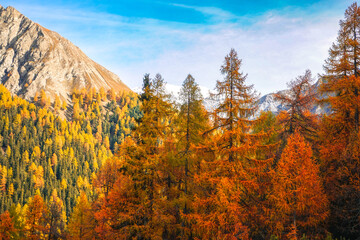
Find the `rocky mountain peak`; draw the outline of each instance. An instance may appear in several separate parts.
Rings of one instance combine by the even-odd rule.
[[[92,88],[99,89],[103,87],[106,90],[112,88],[116,91],[123,90],[130,90],[120,79],[118,76],[103,67],[90,59],[77,47],[68,40],[64,38],[57,33],[47,29],[32,21],[12,7],[4,8],[0,6],[0,81],[14,94],[20,95],[26,99],[30,100],[36,93],[42,89],[53,99],[57,94],[63,99],[69,99],[70,94],[74,88]]]
[[[258,111],[256,115],[257,116],[259,116],[262,111],[269,111],[275,113],[273,114],[277,114],[283,111],[287,111],[288,109],[286,106],[282,105],[280,101],[278,101],[275,97],[275,93],[270,93],[263,96],[259,99],[258,106]],[[310,110],[312,113],[317,114],[327,114],[331,112],[330,106],[327,104],[320,104],[317,100]],[[319,93],[319,87],[322,80],[320,79],[314,83],[315,91]],[[278,93],[285,94],[285,95],[289,94],[289,90],[283,90],[276,92]],[[316,98],[321,99],[327,96],[320,95]]]

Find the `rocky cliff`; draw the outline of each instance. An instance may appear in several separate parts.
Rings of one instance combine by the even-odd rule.
[[[112,88],[116,90],[129,90],[129,88],[122,82],[118,76],[106,69],[89,58],[77,47],[57,33],[49,30],[35,23],[20,13],[12,7],[3,8],[0,4],[0,80],[11,92],[29,100],[34,96],[36,92],[42,89],[53,98],[57,94],[63,99],[69,99],[69,95],[74,88],[89,88],[93,87],[97,89],[102,87],[106,90]]]

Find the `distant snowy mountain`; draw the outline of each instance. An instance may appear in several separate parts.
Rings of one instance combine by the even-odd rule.
[[[258,107],[258,111],[259,113],[263,111],[270,111],[276,114],[284,110],[287,110],[285,106],[281,105],[281,103],[275,99],[275,93],[270,93],[263,96],[259,99]],[[281,90],[283,91],[279,91],[278,93],[286,93],[287,90]]]
[[[278,101],[274,98],[275,93],[270,93],[263,96],[259,99],[257,116],[263,111],[270,111],[274,113],[275,114],[277,114],[284,110],[289,110]],[[329,113],[330,109],[327,105],[323,106],[316,103],[311,110],[312,113],[317,114],[322,114]],[[321,81],[317,81],[314,85],[315,87],[315,91],[318,91],[319,86]],[[287,90],[283,90],[278,92],[279,93],[287,94],[285,93],[289,90]],[[322,97],[323,96],[318,97],[321,99]]]

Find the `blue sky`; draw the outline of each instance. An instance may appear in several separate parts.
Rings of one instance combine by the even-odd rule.
[[[243,61],[243,71],[248,74],[248,83],[253,84],[258,91],[263,94],[286,88],[286,82],[305,72],[306,68],[312,70],[314,76],[322,72],[322,66],[328,54],[328,49],[336,38],[339,20],[343,18],[345,9],[354,1],[345,0],[341,1],[329,0],[314,1],[306,0],[280,0],[276,1],[264,0],[252,1],[214,0],[202,1],[186,0],[180,1],[121,0],[117,1],[95,0],[74,1],[44,0],[0,0],[0,4],[5,7],[11,5],[28,17],[43,26],[59,33],[81,48],[88,56],[117,74],[128,85],[133,88],[141,86],[143,73],[149,73],[154,76],[157,72],[161,73],[169,85],[180,86],[187,74],[191,73],[200,85],[213,90],[216,80],[222,78],[219,69],[225,56],[234,47]]]

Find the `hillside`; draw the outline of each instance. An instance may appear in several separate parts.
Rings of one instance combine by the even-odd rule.
[[[137,96],[131,92],[121,95],[104,95],[90,91],[88,95],[84,90],[73,93],[74,108],[69,111],[73,117],[73,122],[62,119],[45,107],[41,107],[38,103],[31,103],[17,96],[12,96],[4,86],[0,84],[0,212],[7,210],[14,204],[24,205],[36,194],[41,194],[47,201],[51,195],[55,191],[64,204],[64,210],[68,216],[80,192],[84,190],[88,196],[92,193],[90,185],[93,181],[95,174],[107,159],[112,156],[125,137],[129,135],[139,115]]]

